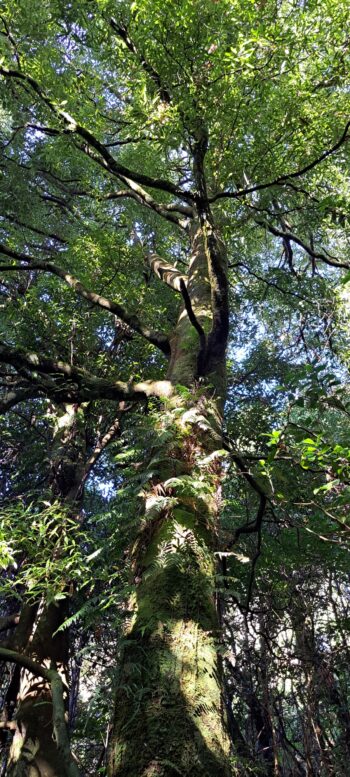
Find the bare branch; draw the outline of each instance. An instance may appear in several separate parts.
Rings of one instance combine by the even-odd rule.
[[[263,277],[252,270],[243,262],[239,261],[230,266],[230,268],[243,267],[248,273],[250,275],[256,278],[256,279],[286,295],[293,296],[310,304],[314,304],[314,300],[311,299],[288,289],[284,289],[284,288],[273,281]]]
[[[182,274],[177,268],[167,263],[155,253],[149,253],[146,258],[151,269],[155,274],[159,278],[170,287],[176,291],[182,293],[181,283],[186,287],[188,279],[186,275]]]
[[[326,254],[314,251],[313,248],[302,240],[296,235],[290,232],[280,230],[272,225],[264,221],[256,220],[256,223],[264,227],[275,236],[280,237],[285,241],[290,241],[295,243],[301,247],[312,259],[318,259],[331,266],[343,269],[350,269],[350,263],[343,262],[339,262],[336,258]]]

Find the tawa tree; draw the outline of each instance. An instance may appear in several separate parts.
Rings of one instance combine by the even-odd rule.
[[[0,351],[2,374],[1,413],[10,413],[19,406],[35,407],[43,416],[49,403],[59,413],[68,406],[84,414],[84,407],[127,412],[125,426],[136,424],[144,451],[129,480],[135,495],[124,506],[132,527],[124,556],[132,584],[125,615],[108,769],[110,775],[230,775],[234,771],[222,694],[221,633],[217,602],[217,559],[246,535],[260,535],[264,518],[273,516],[273,497],[266,472],[255,471],[240,451],[234,427],[227,437],[223,424],[229,362],[231,386],[235,379],[236,322],[243,300],[239,281],[248,271],[266,279],[282,258],[280,282],[299,306],[300,284],[307,283],[309,297],[319,290],[322,277],[349,268],[346,247],[347,223],[348,53],[347,3],[274,1],[256,3],[204,0],[68,3],[18,0],[4,5],[2,12],[1,107],[1,270],[4,323]],[[248,519],[219,544],[221,489],[230,458],[251,490]],[[65,732],[59,767],[52,764],[50,774],[64,775],[76,767],[67,754]],[[30,671],[26,647],[12,659]],[[55,661],[49,649],[40,661]],[[44,679],[51,670],[40,664]],[[41,741],[39,723],[33,737]],[[251,344],[247,339],[241,345],[247,352]]]

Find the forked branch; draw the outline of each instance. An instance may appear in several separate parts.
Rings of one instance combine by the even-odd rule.
[[[83,141],[83,145],[79,146],[82,151],[99,163],[111,174],[122,180],[129,179],[136,183],[169,193],[182,200],[193,202],[194,198],[193,193],[183,190],[168,180],[155,178],[129,169],[116,160],[105,145],[90,131],[80,124],[45,92],[37,81],[33,77],[18,70],[10,69],[2,65],[0,65],[0,74],[6,78],[12,78],[31,88],[56,117],[62,121],[68,133],[75,135]]]

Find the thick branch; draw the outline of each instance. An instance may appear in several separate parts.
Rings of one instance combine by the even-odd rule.
[[[7,720],[3,721],[0,721],[0,729],[6,729],[10,731],[15,731],[17,727],[17,725],[16,721],[12,721]]]
[[[0,362],[10,364],[19,372],[24,373],[27,380],[36,387],[36,395],[49,397],[58,402],[80,402],[102,399],[117,401],[127,400],[132,401],[144,401],[147,397],[155,396],[160,398],[171,395],[173,389],[170,381],[144,381],[139,383],[116,381],[108,381],[91,374],[80,368],[74,367],[62,361],[56,361],[41,356],[36,353],[23,351],[11,348],[5,345],[0,345]]]
[[[208,218],[204,224],[205,245],[207,257],[210,282],[211,286],[212,328],[208,335],[207,344],[207,368],[209,372],[216,368],[216,364],[225,358],[229,329],[229,314],[227,261],[225,248],[218,235],[212,223],[210,209],[208,209]]]
[[[14,614],[8,615],[0,618],[0,632],[6,631],[13,628],[19,623],[20,616],[19,612]]]
[[[139,334],[162,351],[167,357],[170,352],[168,337],[160,332],[154,331],[143,325],[140,321],[137,315],[130,313],[119,304],[89,290],[77,279],[72,275],[56,265],[49,261],[38,261],[28,255],[17,252],[5,245],[0,244],[0,253],[22,262],[26,262],[28,267],[12,265],[0,265],[0,269],[3,271],[39,270],[53,274],[62,279],[81,296],[94,305],[102,308],[115,315]]]
[[[136,183],[124,176],[119,176],[120,180],[126,183],[130,188],[127,190],[122,190],[108,194],[105,198],[109,200],[126,197],[132,198],[141,205],[146,207],[154,211],[163,218],[183,229],[187,229],[188,224],[188,220],[191,216],[191,209],[187,207],[186,212],[187,218],[183,219],[177,216],[175,213],[168,209],[166,205],[162,205],[155,200],[152,196]],[[176,205],[172,210],[177,210]],[[179,210],[181,213],[181,207],[179,204]]]
[[[186,311],[191,324],[195,328],[198,333],[200,342],[200,349],[197,360],[197,378],[203,375],[205,366],[207,345],[206,336],[204,331],[193,310],[191,300],[184,281],[181,278],[180,283],[180,290],[182,294]]]
[[[53,717],[53,729],[55,737],[57,749],[61,757],[67,773],[67,777],[80,777],[80,771],[72,757],[69,739],[65,717],[66,713],[65,709],[63,693],[63,683],[58,672],[50,668],[49,675],[51,689]]]
[[[110,19],[110,25],[115,34],[124,42],[128,49],[138,60],[144,71],[150,76],[156,87],[160,97],[163,102],[170,103],[171,99],[169,91],[165,88],[158,73],[142,54],[139,53],[134,43],[130,37],[127,29],[124,25],[120,24],[112,17]]]
[[[227,198],[235,199],[238,198],[243,197],[249,194],[279,185],[288,184],[289,180],[300,177],[304,175],[337,151],[349,138],[348,132],[350,125],[350,121],[348,121],[342,134],[338,141],[330,148],[324,152],[318,157],[308,164],[296,171],[288,173],[278,177],[272,181],[254,185],[234,192],[226,191],[217,193],[212,197],[210,198],[210,202],[214,202],[220,199]]]
[[[69,132],[78,136],[86,143],[88,147],[81,147],[83,151],[97,161],[112,174],[123,180],[128,179],[140,184],[156,189],[167,192],[181,199],[191,202],[194,200],[194,195],[190,192],[180,189],[169,180],[153,178],[147,175],[130,170],[119,163],[111,154],[104,144],[99,141],[88,129],[77,123],[73,117],[65,111],[47,95],[36,80],[27,74],[17,70],[9,69],[0,65],[0,74],[7,78],[14,78],[25,84],[29,85],[34,92],[38,95],[43,102],[57,117],[63,121],[66,128]],[[94,155],[93,150],[97,152],[97,157]]]
[[[44,679],[50,682],[50,670],[42,666],[28,656],[18,653],[15,651],[0,646],[0,658],[6,661],[10,661],[15,663],[23,668],[28,670],[33,675]]]
[[[170,287],[176,291],[182,293],[181,284],[185,286],[187,285],[188,278],[173,266],[167,263],[155,253],[151,253],[147,255],[148,263],[151,269],[155,274],[159,278]]]
[[[62,759],[67,777],[80,777],[80,773],[76,764],[72,758],[69,740],[65,718],[65,709],[63,697],[63,684],[59,673],[53,668],[48,669],[42,666],[27,656],[0,646],[0,657],[6,661],[10,661],[29,671],[33,675],[44,679],[50,684],[52,697],[53,727],[57,749]]]
[[[38,387],[30,386],[30,387],[17,390],[9,390],[0,400],[0,414],[3,414],[8,411],[13,407],[20,403],[29,399],[38,398],[41,393]]]

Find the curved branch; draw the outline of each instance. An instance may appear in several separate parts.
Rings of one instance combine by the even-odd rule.
[[[171,288],[178,292],[182,293],[181,284],[187,286],[188,277],[180,272],[177,268],[167,263],[158,255],[154,253],[149,253],[146,258],[151,269],[159,279],[160,279]]]
[[[146,207],[154,211],[163,218],[169,221],[182,229],[186,230],[188,225],[188,219],[191,218],[191,209],[188,208],[181,210],[180,204],[178,207],[179,212],[183,212],[185,209],[186,219],[179,218],[173,211],[177,211],[177,207],[175,206],[171,209],[166,206],[159,203],[147,192],[141,187],[133,181],[124,176],[120,175],[119,178],[129,186],[129,189],[111,193],[105,197],[106,200],[110,200],[124,197],[128,197],[133,199],[141,205]]]
[[[230,451],[232,460],[237,466],[241,473],[245,478],[251,487],[261,498],[265,497],[268,498],[264,490],[253,476],[244,460],[236,453],[232,450],[232,446],[227,449]]]
[[[0,646],[0,658],[6,661],[10,661],[29,671],[34,676],[42,678],[50,684],[52,700],[53,722],[53,729],[56,741],[57,749],[62,759],[62,761],[67,777],[80,777],[80,772],[72,757],[65,716],[65,707],[63,697],[63,683],[59,674],[55,668],[51,667],[48,669],[35,661],[28,656]]]
[[[50,98],[33,77],[20,71],[7,68],[2,65],[0,68],[0,74],[7,78],[14,78],[25,84],[29,85],[34,92],[39,96],[42,101],[64,124],[68,132],[76,135],[82,139],[88,145],[80,147],[87,155],[99,162],[106,169],[112,174],[123,180],[123,177],[143,185],[169,193],[179,198],[191,202],[195,201],[193,193],[180,189],[170,181],[163,179],[158,179],[129,169],[119,163],[111,154],[104,144],[99,141],[89,130],[81,125],[68,113],[61,108],[55,101]],[[93,152],[97,152],[97,157]]]
[[[342,134],[338,141],[330,148],[324,152],[318,157],[308,164],[296,171],[285,174],[269,182],[258,184],[233,192],[226,191],[217,193],[209,199],[210,202],[214,202],[220,199],[227,198],[235,199],[246,196],[246,195],[282,184],[288,184],[289,180],[300,177],[304,175],[337,151],[349,138],[348,132],[350,125],[350,121],[348,121]]]
[[[168,357],[170,353],[170,347],[168,337],[160,332],[154,331],[143,325],[136,314],[129,313],[126,309],[117,303],[89,290],[75,277],[50,261],[38,261],[31,257],[25,254],[17,252],[3,244],[0,244],[0,253],[22,262],[26,262],[28,266],[4,265],[0,265],[1,271],[23,271],[38,270],[53,274],[65,281],[75,292],[95,306],[102,308],[115,315],[153,345],[157,347]]]
[[[235,531],[233,540],[229,543],[228,547],[230,548],[235,545],[238,539],[241,534],[250,534],[260,532],[263,519],[265,512],[266,507],[267,499],[266,495],[261,495],[257,514],[255,520],[243,525],[239,526]]]
[[[6,648],[0,646],[0,658],[6,661],[10,661],[18,665],[27,670],[36,677],[40,677],[50,682],[50,670],[44,667],[37,662],[32,659],[28,656]]]
[[[328,256],[324,253],[314,251],[312,247],[299,238],[298,236],[288,231],[280,230],[272,225],[264,221],[256,220],[256,223],[266,228],[272,234],[283,239],[283,241],[290,241],[295,243],[301,247],[312,259],[318,259],[331,266],[343,269],[350,270],[350,263],[340,262],[334,257]]]
[[[173,388],[170,381],[156,381],[148,380],[136,383],[132,382],[111,381],[95,376],[81,368],[74,367],[64,362],[51,360],[33,352],[25,352],[0,344],[0,363],[6,363],[12,365],[19,373],[23,374],[30,385],[34,385],[36,390],[36,396],[46,396],[57,402],[80,402],[104,399],[114,401],[143,401],[149,397],[154,396],[159,398],[172,396]]]
[[[4,414],[6,412],[10,410],[18,404],[26,400],[40,397],[41,392],[38,387],[30,386],[30,387],[21,389],[16,391],[11,390],[5,393],[3,397],[0,401],[0,414]]]
[[[275,282],[258,274],[252,270],[244,262],[238,261],[231,265],[230,264],[230,268],[243,267],[248,273],[250,275],[254,277],[259,281],[265,284],[270,287],[274,288],[283,294],[293,296],[310,304],[314,304],[314,300],[311,299],[288,289],[284,289],[283,287],[279,285]]]

